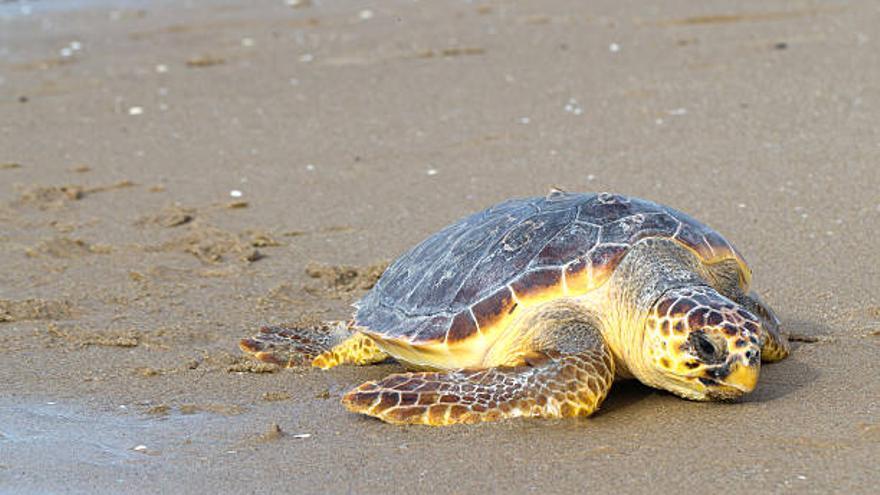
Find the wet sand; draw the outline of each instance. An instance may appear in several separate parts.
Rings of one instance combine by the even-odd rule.
[[[296,492],[593,493],[710,491],[800,493],[871,493],[880,482],[875,461],[880,454],[879,301],[880,162],[880,11],[875,2],[667,2],[662,9],[638,3],[531,1],[513,7],[494,2],[254,2],[93,2],[62,9],[58,2],[0,3],[0,491],[20,493]],[[262,325],[308,318],[343,319],[380,266],[440,227],[503,199],[544,194],[552,185],[575,191],[610,190],[649,198],[691,213],[731,239],[753,266],[756,286],[799,340],[790,359],[764,368],[757,392],[735,404],[696,404],[632,383],[616,384],[600,413],[586,420],[524,420],[451,428],[397,427],[347,413],[337,401],[349,387],[402,369],[394,364],[327,371],[279,370],[242,360],[236,342]]]

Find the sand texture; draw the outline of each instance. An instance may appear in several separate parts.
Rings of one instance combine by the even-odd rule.
[[[0,493],[688,493],[877,493],[880,450],[880,7],[875,1],[634,2],[490,1],[107,1],[0,1]],[[758,391],[734,404],[694,403],[633,383],[617,383],[598,415],[581,420],[524,420],[451,428],[397,427],[346,412],[338,400],[350,387],[403,369],[397,364],[317,370],[284,370],[244,359],[236,343],[263,325],[307,319],[344,319],[389,261],[445,224],[507,198],[545,194],[553,186],[572,191],[613,191],[652,199],[690,213],[720,231],[740,249],[753,268],[755,285],[797,339],[790,359],[764,367]]]

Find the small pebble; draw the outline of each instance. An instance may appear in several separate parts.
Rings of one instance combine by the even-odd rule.
[[[242,47],[251,47],[255,45],[255,41],[251,38],[247,37],[246,38],[242,38],[241,43]]]
[[[73,50],[69,47],[65,47],[60,50],[60,55],[63,57],[69,57],[73,54]]]
[[[581,115],[583,112],[582,108],[580,107],[578,103],[574,98],[570,98],[564,108],[567,113],[571,113],[575,115]]]
[[[168,71],[168,66],[164,64],[160,64],[156,65],[155,70],[158,73],[167,73]]]
[[[143,108],[138,106],[133,106],[135,107],[130,107],[128,110],[129,115],[139,115],[143,114],[144,110]]]
[[[75,51],[78,51],[82,49],[82,45],[81,42],[77,41],[71,41],[69,45],[70,48]]]
[[[438,170],[432,168],[427,170],[427,175],[432,176],[436,175],[438,174]]]
[[[609,51],[611,51],[613,53],[619,52],[621,48],[619,44],[615,43],[611,43],[609,46]]]
[[[374,15],[373,11],[368,9],[363,9],[365,10],[360,11],[359,15],[360,19],[365,20],[366,20],[370,19],[374,17]]]
[[[518,122],[525,125],[525,124],[529,124],[531,120],[529,117],[522,117],[518,119]]]
[[[315,171],[316,168],[315,165],[311,164],[307,164],[306,166],[306,170],[309,171]]]
[[[242,191],[238,190],[231,190],[229,193],[230,196],[234,198],[239,198],[243,196],[243,195]]]
[[[298,434],[292,435],[292,438],[301,439],[310,438],[311,436],[311,434],[305,433],[301,434]]]
[[[147,450],[147,447],[144,445],[137,445],[131,450],[142,452]]]

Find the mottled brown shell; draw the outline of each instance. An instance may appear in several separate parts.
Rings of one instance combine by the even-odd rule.
[[[357,305],[356,324],[369,334],[385,342],[415,351],[442,344],[446,353],[467,344],[473,337],[485,343],[522,308],[553,298],[582,295],[602,285],[634,243],[649,236],[676,240],[709,264],[735,259],[741,269],[740,282],[744,290],[749,286],[750,272],[742,257],[721,235],[687,215],[671,208],[648,201],[614,194],[572,194],[555,191],[546,197],[510,200],[465,218],[437,232],[402,256],[388,268],[375,287]]]

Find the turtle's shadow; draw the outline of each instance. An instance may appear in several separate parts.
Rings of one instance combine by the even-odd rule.
[[[805,387],[816,380],[821,374],[819,370],[808,363],[800,351],[809,346],[816,345],[832,345],[821,340],[832,333],[830,328],[818,322],[794,319],[783,319],[782,328],[785,333],[790,332],[800,338],[820,339],[814,342],[791,341],[791,354],[785,359],[776,363],[763,363],[758,388],[744,399],[745,402],[767,402],[784,397]]]
[[[643,384],[637,380],[632,379],[614,383],[606,399],[602,404],[601,408],[596,412],[595,416],[608,414],[617,409],[629,407],[661,391],[652,388]]]
[[[822,373],[799,357],[799,350],[811,345],[829,345],[821,342],[822,337],[831,335],[830,329],[820,323],[793,319],[785,319],[783,324],[784,330],[793,332],[801,338],[819,338],[819,342],[806,342],[796,341],[791,343],[792,350],[789,357],[777,363],[763,363],[759,384],[755,391],[736,402],[769,402],[784,397],[805,387],[816,380]],[[636,380],[628,380],[614,383],[608,397],[597,414],[605,414],[619,408],[625,408],[648,398],[655,393],[666,393],[647,386]]]

